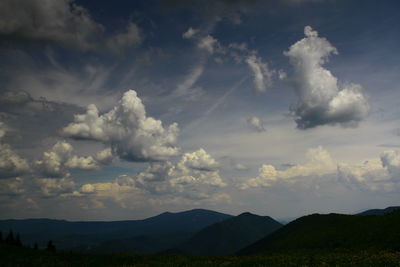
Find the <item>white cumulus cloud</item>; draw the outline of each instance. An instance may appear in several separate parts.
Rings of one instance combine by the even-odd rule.
[[[185,153],[182,157],[181,161],[178,163],[178,167],[182,170],[188,170],[193,169],[191,170],[208,171],[214,171],[218,169],[219,165],[204,149],[198,149],[198,150],[191,153]]]
[[[277,186],[299,188],[303,186],[318,190],[329,185],[338,185],[347,188],[365,191],[396,192],[399,187],[400,155],[398,151],[386,151],[382,153],[380,157],[364,160],[360,162],[338,162],[331,157],[328,151],[320,147],[309,149],[306,155],[307,159],[305,163],[292,166],[284,170],[280,170],[271,165],[266,164],[262,165],[257,176],[246,180],[242,183],[236,186],[240,189],[244,189],[260,187],[272,187]]]
[[[251,178],[246,181],[238,186],[238,187],[242,189],[246,189],[252,187],[266,187],[271,186],[275,183],[280,181],[298,177],[315,175],[313,176],[319,176],[334,172],[336,169],[336,165],[330,155],[328,151],[321,147],[320,147],[309,149],[306,155],[307,161],[303,164],[295,165],[284,170],[278,170],[272,165],[262,165],[260,169],[257,177]]]
[[[296,119],[297,127],[301,129],[313,128],[320,125],[333,124],[340,124],[344,126],[354,126],[368,114],[369,108],[369,104],[363,90],[362,85],[350,83],[339,87],[337,78],[327,69],[323,67],[328,58],[332,54],[337,54],[336,48],[332,46],[328,40],[318,36],[318,32],[313,30],[310,26],[306,26],[304,32],[306,37],[292,45],[284,54],[289,57],[294,70],[293,82],[299,100],[292,110]]]
[[[146,115],[145,107],[135,91],[131,90],[125,92],[122,98],[112,110],[100,116],[96,105],[89,105],[86,114],[76,115],[73,123],[71,123],[63,129],[64,134],[70,137],[78,139],[85,139],[98,141],[110,146],[113,154],[117,155],[121,158],[130,161],[141,161],[164,160],[170,156],[174,156],[179,153],[179,149],[175,146],[176,140],[179,130],[176,122],[164,129],[161,121],[147,116]]]
[[[226,186],[219,174],[219,163],[214,160],[205,150],[200,149],[190,153],[185,153],[176,165],[168,161],[160,162],[151,162],[147,169],[132,176],[123,175],[117,178],[114,182],[110,183],[84,184],[80,189],[80,193],[85,194],[112,194],[115,198],[115,191],[117,187],[120,190],[142,192],[160,196],[165,195],[169,195],[178,196],[189,199],[205,199],[214,194],[216,189]]]
[[[73,151],[73,147],[68,143],[64,141],[59,141],[48,151],[44,152],[42,159],[37,161],[36,165],[41,175],[54,178],[59,177],[65,177],[69,176],[69,169],[94,170],[98,170],[100,167],[99,163],[91,156],[85,157],[81,157],[74,155]]]

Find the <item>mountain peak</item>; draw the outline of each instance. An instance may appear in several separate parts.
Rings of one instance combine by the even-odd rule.
[[[249,212],[244,212],[240,214],[239,213],[238,217],[253,216],[258,216],[260,215],[256,215]]]

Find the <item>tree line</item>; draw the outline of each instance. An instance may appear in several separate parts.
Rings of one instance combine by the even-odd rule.
[[[21,238],[19,233],[14,234],[14,233],[11,229],[5,238],[3,238],[3,234],[0,230],[0,243],[4,243],[5,244],[14,246],[19,247],[31,247],[29,246],[24,246],[21,240]],[[45,249],[46,250],[51,252],[55,252],[56,250],[56,248],[52,241],[53,240],[49,240]],[[37,243],[35,242],[33,246],[33,249],[39,249],[39,247]]]

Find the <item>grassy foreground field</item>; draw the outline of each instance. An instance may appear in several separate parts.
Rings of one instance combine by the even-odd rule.
[[[360,251],[356,252],[336,251],[327,252],[307,251],[303,252],[299,251],[295,251],[284,253],[277,253],[262,255],[211,257],[199,257],[179,255],[144,255],[122,254],[85,254],[61,252],[54,253],[26,248],[19,248],[1,244],[0,247],[0,266],[104,266],[191,266],[400,266],[400,253],[390,252],[380,252]]]

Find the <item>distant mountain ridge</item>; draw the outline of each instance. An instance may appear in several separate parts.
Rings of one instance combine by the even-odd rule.
[[[392,206],[382,209],[371,209],[364,211],[360,213],[358,213],[355,215],[364,216],[375,215],[379,216],[380,215],[384,215],[392,212],[398,210],[400,210],[400,206]]]
[[[31,244],[34,242],[45,243],[51,238],[60,249],[69,250],[76,247],[91,247],[108,240],[125,239],[137,236],[152,235],[160,235],[180,233],[193,233],[209,225],[233,217],[231,215],[203,209],[196,209],[177,213],[166,212],[156,216],[141,220],[114,221],[108,222],[73,222],[62,220],[40,219],[10,220],[0,220],[0,231],[6,233],[11,229],[15,232],[19,232],[24,241]]]
[[[185,242],[175,249],[192,255],[222,255],[233,254],[238,250],[247,246],[253,243],[259,239],[280,228],[283,225],[268,216],[259,216],[247,212],[220,222],[211,225],[201,230],[195,234],[186,242]]]
[[[301,217],[284,226],[270,217],[257,215],[246,212],[236,216],[230,215],[209,210],[197,209],[175,213],[165,212],[153,217],[141,220],[114,221],[108,222],[73,222],[62,220],[41,219],[5,220],[0,220],[0,229],[4,237],[10,229],[19,233],[24,243],[30,245],[37,241],[42,248],[51,239],[59,250],[99,253],[118,253],[122,252],[139,253],[157,253],[161,252],[180,253],[195,255],[217,255],[267,253],[275,251],[308,250],[357,249],[366,250],[372,249],[400,251],[400,207],[393,206],[383,209],[368,210],[355,215],[331,214],[324,215],[314,214]]]

